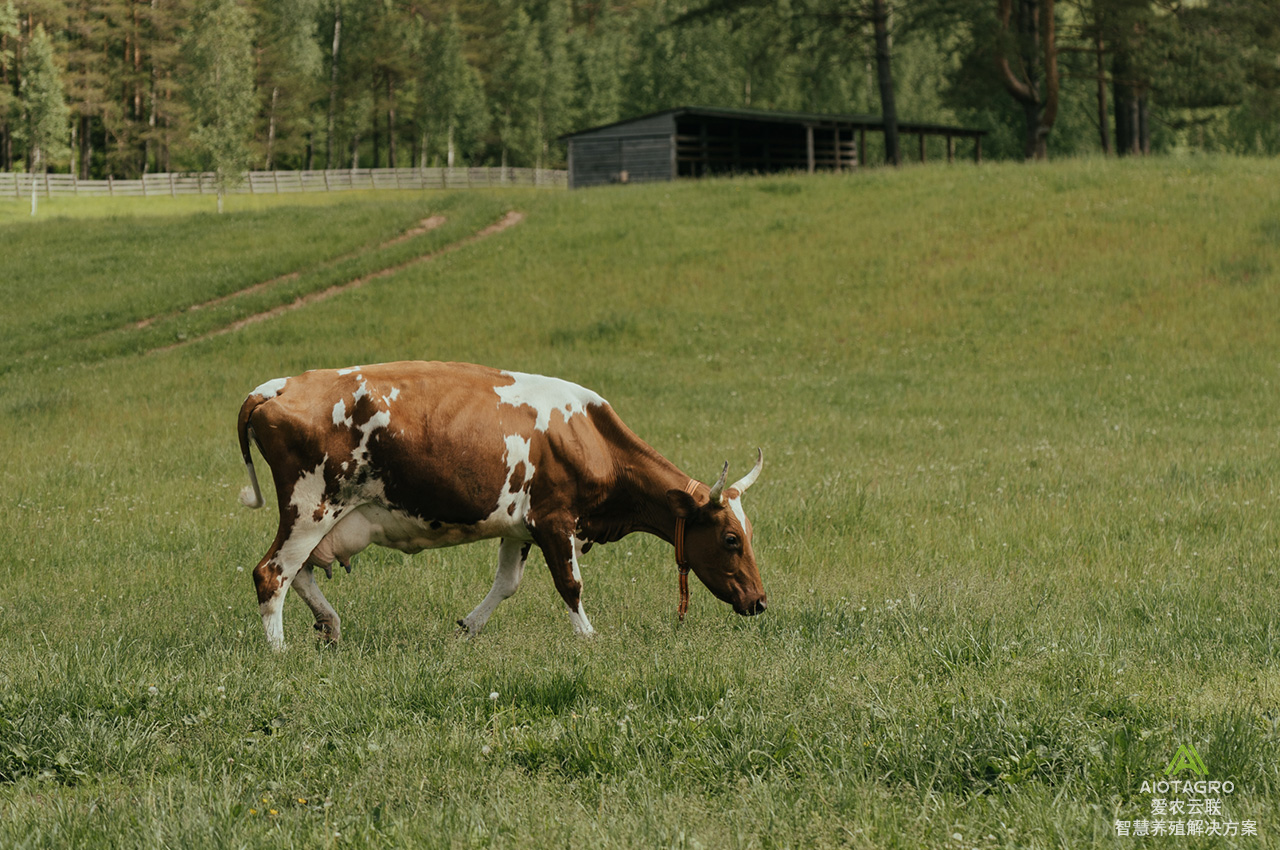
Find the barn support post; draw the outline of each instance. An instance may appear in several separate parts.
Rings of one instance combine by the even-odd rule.
[[[867,161],[866,158],[866,127],[859,128],[858,147],[858,159],[860,165],[865,165]]]
[[[806,131],[807,172],[811,174],[815,173],[815,158],[814,127],[810,124],[806,124]]]
[[[977,136],[975,136],[975,164],[981,164],[982,158],[981,154],[982,140],[981,134]]]
[[[954,145],[954,137],[948,133],[946,136],[946,144],[947,160],[948,164],[952,164],[954,161],[955,146]]]

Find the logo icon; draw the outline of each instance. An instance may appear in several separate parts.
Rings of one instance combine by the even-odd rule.
[[[1173,759],[1163,773],[1167,776],[1175,776],[1183,770],[1189,769],[1198,776],[1203,777],[1207,776],[1207,768],[1195,749],[1193,745],[1187,744],[1179,747]]]

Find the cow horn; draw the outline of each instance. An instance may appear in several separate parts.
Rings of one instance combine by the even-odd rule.
[[[756,463],[750,472],[741,479],[733,484],[730,489],[736,489],[740,495],[744,492],[755,482],[761,471],[763,466],[763,449],[757,448],[758,458]]]
[[[720,504],[726,480],[729,465],[726,461],[719,477],[715,484],[710,491],[709,499],[712,504]]]

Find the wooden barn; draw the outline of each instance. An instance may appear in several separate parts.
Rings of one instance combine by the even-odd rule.
[[[853,169],[866,161],[866,133],[883,133],[883,119],[869,115],[835,115],[685,106],[667,110],[561,136],[567,142],[569,188],[577,188],[612,183],[648,182],[714,175]],[[987,131],[942,125],[899,122],[903,153],[907,156],[910,136],[918,136],[919,159],[924,162],[927,136],[944,136],[947,161],[954,159],[956,138],[971,140],[975,161],[981,161],[981,138]]]

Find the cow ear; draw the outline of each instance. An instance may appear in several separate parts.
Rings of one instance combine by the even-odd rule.
[[[691,519],[699,512],[699,506],[691,495],[683,490],[671,489],[666,494],[670,508],[677,518]]]

